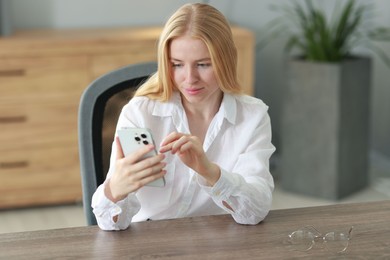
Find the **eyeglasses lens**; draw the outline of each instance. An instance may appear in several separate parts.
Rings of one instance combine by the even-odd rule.
[[[326,246],[330,251],[337,252],[341,252],[345,251],[348,246],[348,237],[346,234],[338,232],[328,232],[324,237],[324,241]]]
[[[309,250],[313,247],[314,241],[314,234],[309,231],[305,230],[299,230],[295,231],[289,236],[291,245],[295,247],[293,248],[300,251],[305,251]]]

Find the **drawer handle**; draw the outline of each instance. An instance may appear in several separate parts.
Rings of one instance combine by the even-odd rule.
[[[16,161],[12,162],[0,162],[0,169],[10,169],[23,168],[27,168],[29,165],[28,161]]]
[[[11,117],[0,117],[0,124],[17,123],[25,123],[27,121],[27,117],[25,116],[15,116]]]
[[[26,71],[23,69],[16,69],[12,70],[0,70],[0,77],[11,77],[20,76],[24,76]]]

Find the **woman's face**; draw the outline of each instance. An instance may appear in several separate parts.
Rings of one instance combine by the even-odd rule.
[[[210,54],[206,45],[202,40],[187,36],[183,36],[173,39],[170,45],[170,60],[172,67],[172,77],[177,88],[188,103],[195,104],[205,104],[211,102],[212,104],[221,100],[222,94],[216,79],[211,61]]]

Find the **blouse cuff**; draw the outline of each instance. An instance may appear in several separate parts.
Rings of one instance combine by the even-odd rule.
[[[121,223],[120,219],[127,216],[122,215],[127,215],[128,211],[135,211],[129,213],[134,213],[138,212],[139,208],[139,204],[134,194],[130,194],[124,199],[115,203],[111,201],[111,200],[107,198],[102,190],[102,191],[95,193],[95,200],[100,202],[98,203],[94,203],[100,206],[94,208],[93,211],[96,216],[99,225],[104,229],[123,229],[127,227],[122,227],[120,223]],[[114,223],[114,217],[118,215],[118,222]],[[104,189],[104,184],[100,186],[97,189]],[[99,223],[100,222],[105,222],[103,223]]]
[[[234,192],[235,188],[234,182],[235,183],[233,176],[223,169],[221,169],[221,174],[219,180],[211,187],[206,185],[206,180],[198,174],[198,183],[202,189],[203,189],[213,198],[219,200],[227,200],[235,191]]]
[[[101,217],[104,215],[108,214],[111,218],[122,213],[122,208],[124,205],[126,199],[124,199],[116,203],[115,203],[110,200],[105,196],[104,192],[99,192],[101,193],[95,193],[100,195],[100,198],[98,198],[99,202],[99,207],[94,208],[94,212],[97,217]],[[98,188],[100,188],[104,189],[104,185]]]

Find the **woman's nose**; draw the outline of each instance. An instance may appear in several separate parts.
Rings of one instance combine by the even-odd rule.
[[[186,72],[186,82],[192,84],[190,83],[195,83],[198,79],[198,73],[195,67],[194,69],[192,66],[188,66]]]

